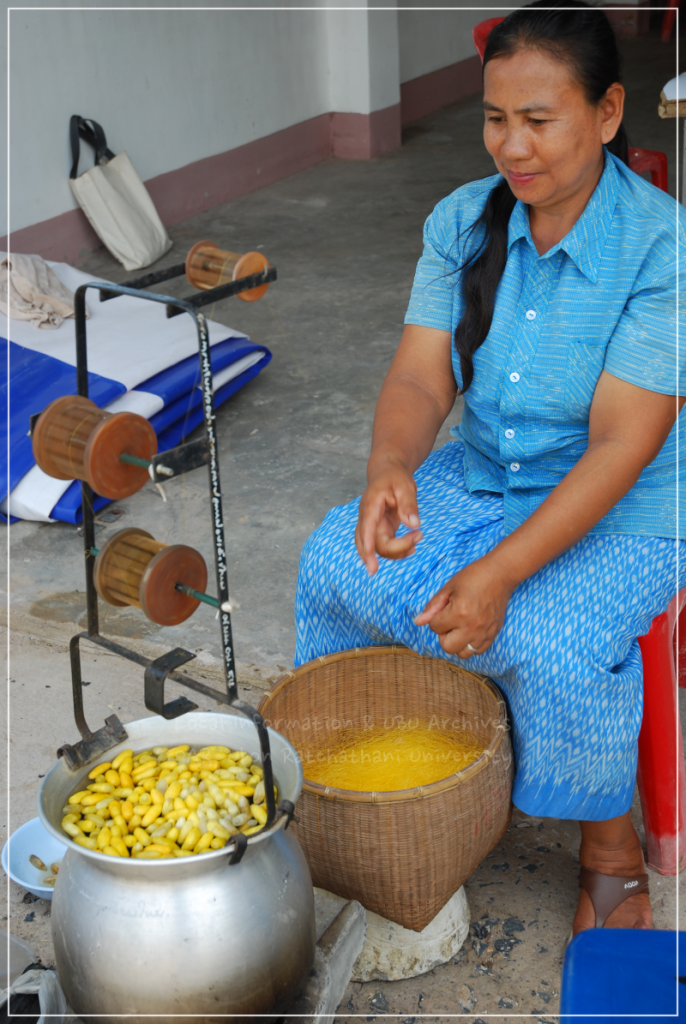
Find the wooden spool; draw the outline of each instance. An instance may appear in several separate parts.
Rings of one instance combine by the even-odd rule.
[[[258,252],[239,254],[221,250],[213,243],[208,241],[202,241],[195,244],[188,253],[185,266],[187,279],[193,287],[204,290],[208,290],[222,284],[255,274],[262,273],[269,268],[270,264],[264,256]],[[267,283],[254,288],[238,293],[238,298],[248,302],[258,301],[268,289]]]
[[[175,625],[189,618],[199,605],[200,601],[175,589],[177,583],[182,583],[198,591],[204,591],[207,584],[207,567],[202,555],[194,549],[185,545],[168,546],[156,540],[146,531],[136,528],[129,528],[116,532],[100,549],[94,564],[94,582],[97,592],[104,601],[115,606],[132,605],[141,609],[150,620],[161,625]]]
[[[119,456],[126,454],[150,460],[157,451],[157,439],[154,429],[144,417],[131,412],[109,413],[99,408],[91,400],[78,396],[69,395],[60,397],[48,405],[36,422],[32,437],[34,458],[39,467],[49,476],[62,480],[84,479],[97,494],[112,499],[121,499],[130,496],[140,490],[149,478],[147,469],[122,462]]]

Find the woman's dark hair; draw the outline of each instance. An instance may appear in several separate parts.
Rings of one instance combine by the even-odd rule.
[[[522,49],[538,49],[569,65],[569,69],[583,89],[589,104],[597,105],[612,84],[621,80],[621,58],[613,30],[604,12],[590,7],[581,0],[538,0],[528,6],[515,11],[493,28],[488,38],[483,61],[484,67],[492,59],[511,55]],[[474,379],[473,355],[488,335],[492,321],[496,291],[506,265],[509,219],[517,199],[504,179],[491,191],[482,214],[468,231],[467,241],[476,234],[481,236],[481,242],[460,267],[465,311],[455,331],[455,345],[460,358],[463,394]],[[628,164],[628,141],[623,124],[606,148]],[[554,7],[575,9],[543,10]]]

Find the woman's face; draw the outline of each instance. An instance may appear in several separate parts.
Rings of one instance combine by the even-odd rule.
[[[622,119],[624,91],[620,84],[612,85],[598,106],[590,105],[581,86],[571,74],[568,65],[539,50],[529,49],[487,62],[484,72],[485,145],[516,197],[530,206],[552,210],[582,194],[588,196],[595,187],[603,168],[602,146],[614,137]]]

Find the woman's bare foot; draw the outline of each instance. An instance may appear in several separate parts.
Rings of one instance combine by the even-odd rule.
[[[630,877],[645,873],[645,865],[639,840],[628,813],[603,822],[580,822],[582,840],[579,855],[581,865],[609,875]],[[628,928],[652,928],[652,915],[649,896],[646,892],[629,897],[611,912],[605,922],[605,927]],[[573,934],[595,926],[595,911],[590,897],[585,890],[580,890],[579,901],[573,924]]]

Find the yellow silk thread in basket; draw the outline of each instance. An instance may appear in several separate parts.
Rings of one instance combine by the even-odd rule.
[[[319,784],[345,790],[382,792],[403,790],[430,784],[445,778],[465,768],[480,756],[485,748],[473,733],[442,730],[419,722],[416,727],[408,728],[374,729],[349,736],[337,746],[322,750],[311,750],[303,757],[305,778]]]

